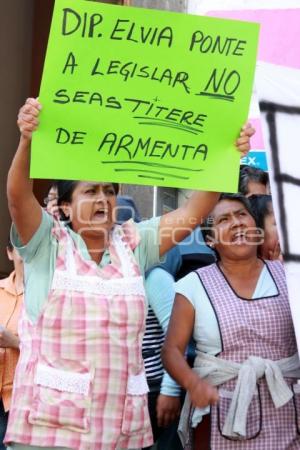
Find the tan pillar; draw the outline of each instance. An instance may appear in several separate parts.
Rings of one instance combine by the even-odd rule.
[[[1,148],[0,155],[0,276],[5,275],[12,268],[7,259],[5,249],[9,232],[10,224],[10,219],[7,206],[6,191],[6,182],[8,169],[16,149],[18,141],[18,132],[16,123],[18,110],[30,92],[32,41],[32,32],[33,0],[14,0],[12,1],[3,1],[0,5],[0,59],[1,63],[0,76],[1,98],[0,123]]]

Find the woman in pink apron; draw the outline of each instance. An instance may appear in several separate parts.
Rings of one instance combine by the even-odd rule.
[[[143,283],[143,272],[177,242],[184,238],[192,228],[204,218],[217,200],[219,194],[199,192],[192,195],[186,205],[149,224],[149,230],[142,232],[130,221],[121,226],[115,224],[114,215],[118,185],[110,183],[82,182],[57,182],[59,201],[65,224],[56,220],[41,208],[32,191],[32,182],[29,178],[29,155],[32,132],[37,128],[40,105],[36,99],[28,99],[20,111],[18,123],[21,133],[20,143],[8,175],[8,202],[14,226],[12,231],[15,243],[24,254],[27,277],[25,300],[26,305],[20,325],[21,354],[16,374],[12,404],[6,440],[15,449],[43,447],[88,450],[109,450],[146,447],[153,443],[147,405],[148,388],[145,377],[141,348],[145,321],[145,295]],[[245,126],[238,141],[239,151],[244,152],[249,149],[249,138],[253,133],[251,126]],[[153,257],[153,248],[157,250],[157,255]]]
[[[208,221],[207,237],[209,245],[215,248],[219,259],[216,263],[191,273],[177,283],[177,294],[164,349],[164,361],[167,371],[188,391],[181,416],[179,431],[185,449],[206,450],[291,450],[300,449],[299,420],[300,390],[296,380],[300,377],[300,368],[283,267],[281,261],[264,261],[257,256],[257,248],[262,236],[257,227],[248,202],[243,196],[224,194],[214,208]],[[192,332],[196,343],[196,357],[193,370],[186,363],[183,354]]]

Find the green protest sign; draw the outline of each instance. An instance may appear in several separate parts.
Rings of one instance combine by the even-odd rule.
[[[237,188],[239,156],[233,144],[247,117],[255,66],[258,35],[258,24],[176,13],[118,6],[80,0],[56,0],[39,99],[43,106],[38,130],[34,135],[32,147],[31,177],[38,178],[93,180],[235,192]]]

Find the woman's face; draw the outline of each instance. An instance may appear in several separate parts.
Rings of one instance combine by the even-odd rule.
[[[254,219],[241,202],[237,200],[224,200],[226,199],[220,201],[215,207],[211,215],[213,219],[213,232],[214,246],[221,258],[226,257],[233,259],[245,258],[246,257],[257,253],[257,247],[259,235],[256,224]]]
[[[95,237],[104,232],[109,232],[113,226],[115,221],[114,213],[116,204],[116,196],[113,185],[109,183],[83,182],[78,182],[72,194],[71,203],[65,204],[63,208],[65,215],[69,217],[72,224],[72,229],[83,236],[91,236]]]
[[[270,212],[265,216],[264,221],[264,239],[263,243],[260,248],[260,252],[263,259],[272,259],[272,255],[276,248],[279,244],[279,237],[278,233],[274,214],[272,206],[270,204]]]
[[[246,195],[244,196],[249,197],[253,195],[264,195],[269,194],[269,186],[259,182],[253,181],[249,181],[247,187],[248,191]]]

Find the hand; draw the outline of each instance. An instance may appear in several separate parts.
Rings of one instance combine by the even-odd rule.
[[[26,139],[30,140],[32,136],[32,132],[37,129],[39,123],[38,118],[41,107],[41,104],[36,99],[32,98],[27,98],[25,105],[22,106],[19,111],[17,123],[22,137]]]
[[[250,138],[255,134],[255,130],[250,123],[246,123],[242,128],[240,133],[240,137],[237,139],[236,144],[237,148],[241,153],[241,157],[242,157],[246,156],[250,149],[251,148],[250,143]]]
[[[13,348],[18,349],[19,347],[19,338],[11,332],[5,328],[1,326],[0,331],[0,347],[5,348]]]
[[[157,422],[159,427],[167,427],[179,417],[181,409],[181,402],[179,397],[168,396],[166,395],[160,394],[157,399],[156,407],[157,417]]]
[[[269,255],[268,259],[271,260],[281,260],[279,261],[283,262],[283,257],[282,255],[279,241],[278,240],[273,249],[269,250]]]
[[[196,375],[196,376],[188,389],[189,394],[191,402],[194,407],[203,408],[217,403],[219,398],[218,392],[216,388],[211,385],[204,380],[203,380]]]

